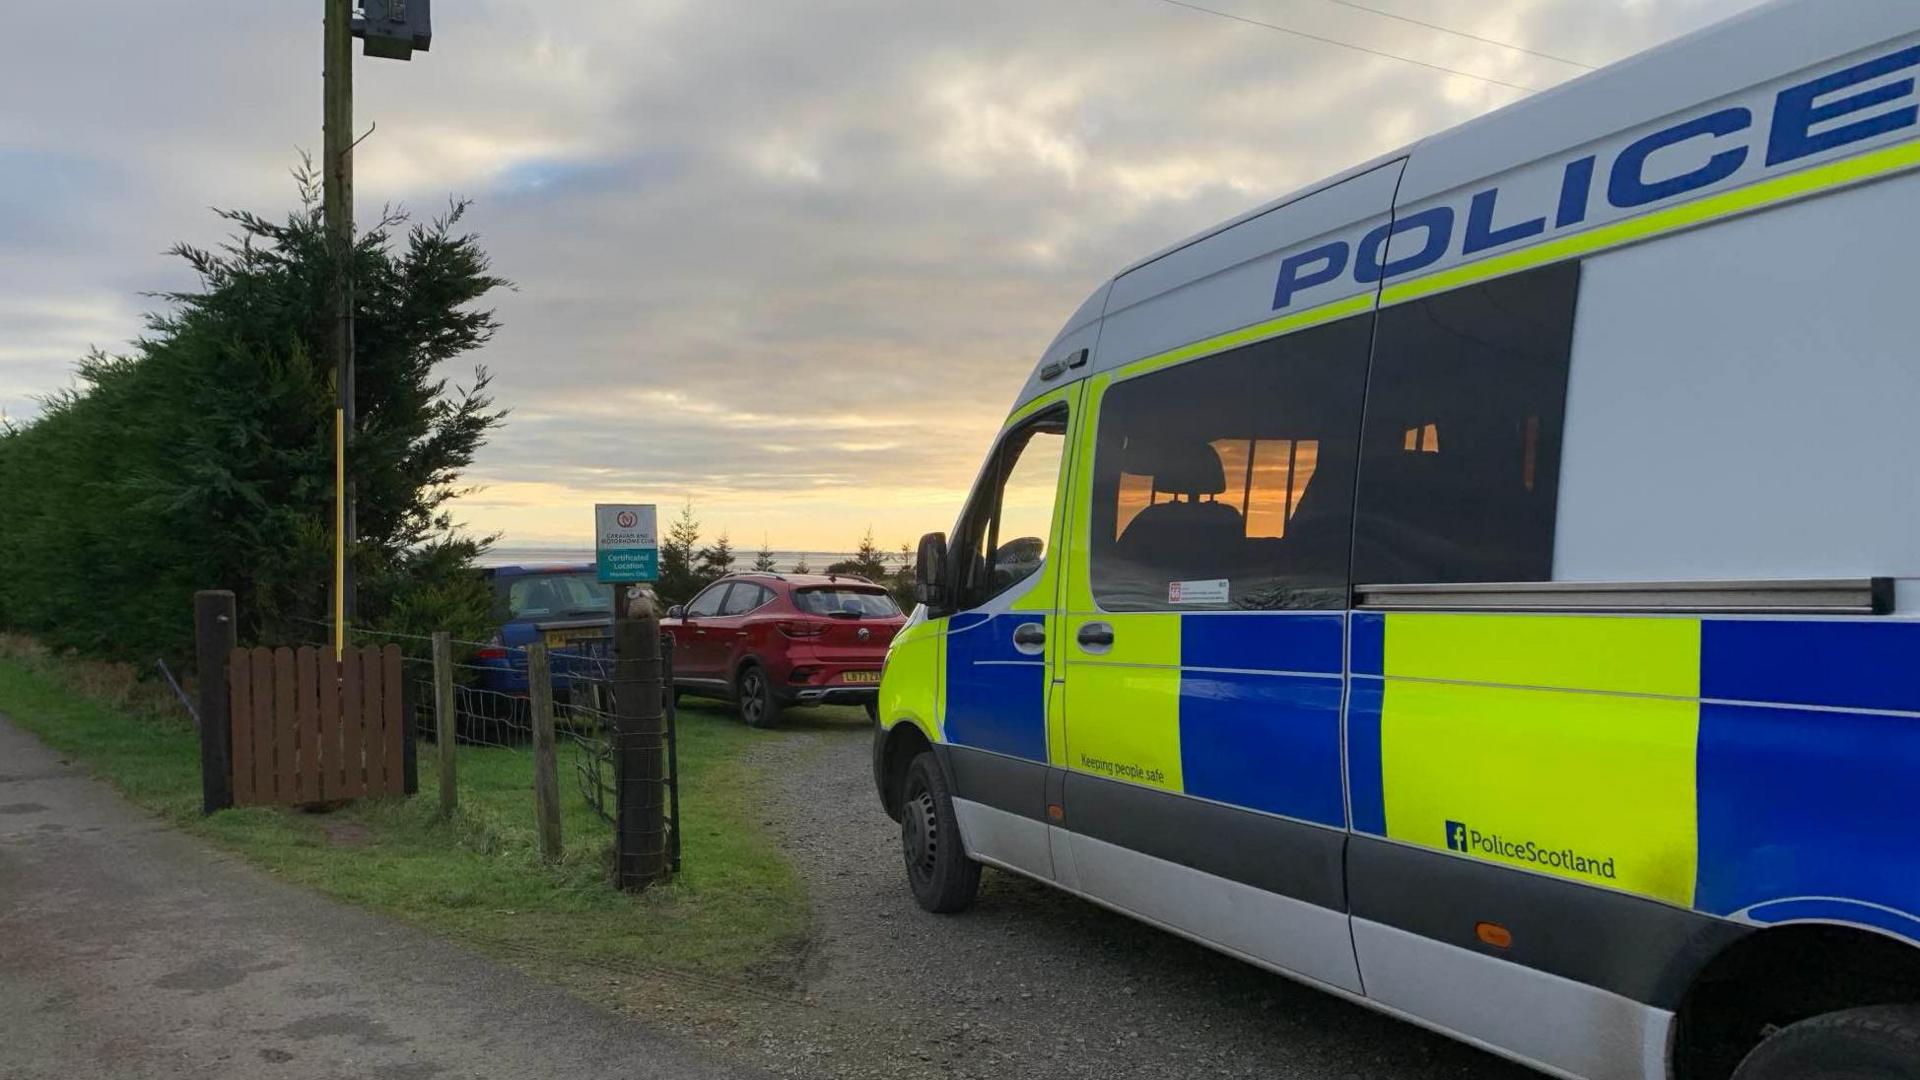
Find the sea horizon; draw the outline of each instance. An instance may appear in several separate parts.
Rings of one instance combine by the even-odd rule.
[[[595,552],[591,547],[562,545],[517,544],[494,546],[479,557],[477,565],[484,567],[555,564],[585,564],[595,562]],[[817,572],[832,563],[853,559],[856,553],[848,551],[772,550],[772,556],[778,571],[789,572],[803,560],[810,569]],[[758,549],[735,548],[735,570],[750,570],[758,554]],[[891,566],[898,561],[898,552],[882,553]]]

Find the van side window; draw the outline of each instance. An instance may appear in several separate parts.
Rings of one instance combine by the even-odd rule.
[[[1219,354],[1115,384],[1101,401],[1092,485],[1091,580],[1096,601],[1107,611],[1338,608],[1346,606],[1355,461],[1372,318],[1366,315]]]
[[[1064,454],[1068,415],[1064,406],[1040,414],[1006,436],[993,456],[966,513],[954,544],[957,608],[977,608],[1036,574],[1046,558]]]
[[[1380,313],[1361,452],[1353,574],[1358,584],[1505,582],[1550,580],[1569,361],[1580,274],[1579,263],[1564,263],[1384,310]]]

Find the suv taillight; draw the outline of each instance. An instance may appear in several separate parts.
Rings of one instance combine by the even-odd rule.
[[[824,628],[821,624],[807,621],[783,620],[777,624],[782,633],[791,638],[808,638],[820,636],[824,632]]]

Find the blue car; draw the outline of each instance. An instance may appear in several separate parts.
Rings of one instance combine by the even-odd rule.
[[[473,711],[489,718],[516,720],[524,716],[528,688],[526,647],[540,641],[550,648],[556,701],[568,699],[574,677],[602,677],[602,659],[608,655],[612,617],[612,586],[597,581],[595,563],[497,567],[484,570],[495,591],[498,628],[488,646],[475,652],[474,664],[482,670],[474,687],[482,692]]]

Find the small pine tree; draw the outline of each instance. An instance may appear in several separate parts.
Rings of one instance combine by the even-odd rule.
[[[756,556],[753,566],[754,570],[760,572],[773,572],[777,569],[773,557],[773,553],[763,536],[763,544]]]
[[[889,576],[887,564],[889,556],[876,545],[872,527],[868,526],[854,557],[850,562],[849,570],[872,581],[882,582]]]
[[[697,577],[704,583],[716,580],[730,572],[735,559],[728,534],[723,531],[712,546],[701,549],[699,556],[700,562],[695,572]]]
[[[689,601],[701,585],[694,566],[695,550],[699,540],[699,524],[694,515],[693,505],[689,497],[677,519],[670,524],[660,550],[660,566],[656,592],[668,604],[680,604]]]
[[[897,604],[904,610],[911,610],[916,603],[915,596],[915,586],[917,582],[915,555],[910,545],[903,542],[897,556],[898,564],[889,584],[889,590],[893,595]]]
[[[796,562],[791,571],[796,574],[810,574],[812,571],[803,553]]]

